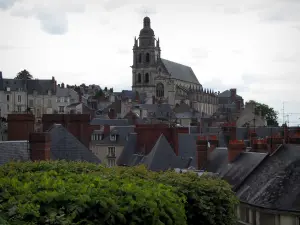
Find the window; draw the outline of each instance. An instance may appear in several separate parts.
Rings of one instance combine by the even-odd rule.
[[[65,101],[64,97],[61,97],[60,100],[60,102],[64,102]]]
[[[21,102],[21,95],[18,95],[18,102]]]
[[[48,107],[52,107],[52,103],[51,99],[48,99]]]
[[[19,112],[23,111],[22,110],[21,106],[17,106],[17,111]]]
[[[31,100],[33,99],[29,100],[29,107],[33,107],[33,100]]]
[[[64,113],[64,106],[59,106],[59,113]]]
[[[112,134],[111,136],[110,134],[110,140],[112,141],[116,141],[116,135]]]
[[[108,147],[108,157],[115,157],[115,147]]]
[[[60,102],[60,98],[58,98],[57,97],[56,102]]]
[[[149,63],[150,61],[150,54],[148,53],[146,53],[146,63]]]
[[[138,56],[138,62],[141,63],[142,63],[142,56],[141,52]]]
[[[149,83],[149,74],[147,72],[145,75],[145,83]]]
[[[141,80],[141,74],[139,73],[137,77],[137,83],[141,83],[142,78]]]
[[[159,97],[163,97],[164,95],[164,85],[162,83],[158,83],[156,86],[156,96]]]
[[[114,159],[108,159],[108,166],[110,167],[114,167],[116,164],[116,160]]]
[[[11,100],[10,99],[10,95],[7,95],[7,101]]]

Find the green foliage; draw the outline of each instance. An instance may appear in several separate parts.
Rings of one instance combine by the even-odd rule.
[[[7,221],[22,224],[131,224],[149,224],[208,225],[228,225],[235,224],[235,214],[234,209],[238,202],[229,185],[224,181],[204,175],[199,178],[196,174],[192,173],[179,174],[172,171],[162,172],[150,172],[144,166],[134,167],[121,167],[107,168],[103,166],[89,163],[57,161],[51,162],[21,163],[10,163],[0,167],[0,211],[8,217]]]
[[[269,106],[265,104],[259,103],[253,100],[251,100],[246,103],[254,103],[255,105],[255,111],[256,115],[259,115],[259,112],[261,112],[261,115],[266,117],[268,127],[269,126],[278,126],[278,112],[275,111],[274,108],[270,107]]]
[[[33,77],[27,70],[23,70],[19,72],[15,78],[16,79],[29,80],[33,79]]]
[[[121,179],[117,177],[94,176],[90,171],[99,171],[108,172],[107,168],[97,166],[92,164],[78,163],[55,162],[53,163],[13,163],[6,165],[1,169],[0,188],[0,212],[8,217],[8,222],[23,224],[98,224],[108,225],[137,224],[150,225],[154,224],[185,225],[186,221],[184,206],[185,197],[178,195],[173,187],[138,178],[129,178],[125,177]]]

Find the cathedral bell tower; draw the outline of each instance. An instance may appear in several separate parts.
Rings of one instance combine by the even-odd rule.
[[[152,97],[155,93],[155,89],[154,78],[157,74],[157,69],[156,71],[158,61],[160,58],[160,51],[159,40],[155,39],[154,31],[151,28],[151,22],[149,17],[145,17],[143,21],[143,27],[140,32],[139,37],[134,39],[133,54],[132,77],[132,87],[133,91],[137,91],[140,93],[146,93],[148,97]]]

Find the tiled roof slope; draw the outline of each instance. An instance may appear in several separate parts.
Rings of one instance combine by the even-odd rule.
[[[9,162],[14,160],[19,161],[30,161],[30,156],[28,148],[29,145],[27,141],[2,141],[4,142],[0,142],[0,165],[2,165]]]
[[[186,66],[181,64],[164,59],[161,59],[161,60],[168,72],[171,76],[172,78],[188,82],[196,84],[200,84],[198,80],[191,67]]]
[[[100,163],[100,160],[87,148],[74,136],[66,130],[63,126],[59,124],[56,124],[52,126],[52,128],[47,132],[50,132],[51,138],[51,159],[56,160],[80,161],[85,161],[93,163]]]
[[[256,205],[273,209],[282,210],[291,210],[300,211],[300,145],[287,145],[279,149],[274,155],[266,157],[256,169],[254,170],[237,191],[237,196],[243,201]]]

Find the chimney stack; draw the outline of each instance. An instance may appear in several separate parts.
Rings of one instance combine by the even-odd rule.
[[[203,169],[204,166],[207,161],[208,157],[208,142],[206,137],[204,136],[200,136],[197,138],[196,145],[196,155],[197,165],[197,169]]]
[[[239,140],[231,140],[229,141],[228,150],[228,162],[230,163],[234,161],[240,154],[246,150],[246,146],[244,142],[245,141]]]
[[[252,141],[252,150],[256,152],[267,152],[268,148],[267,141],[266,139],[261,139],[253,138]]]
[[[65,87],[64,83],[61,83],[61,88],[65,88]]]
[[[44,132],[42,133],[30,133],[29,139],[30,147],[30,156],[32,161],[50,160],[50,154],[51,138],[50,133]]]
[[[231,90],[230,88],[230,98],[233,100],[237,99],[236,98],[236,92],[237,92],[236,88],[232,88]]]
[[[8,125],[8,141],[27,140],[28,140],[29,136],[30,133],[35,131],[34,130],[35,116],[31,114],[9,114],[7,119]]]
[[[105,137],[109,135],[110,135],[110,125],[105,124],[104,127],[104,128],[103,132]]]

